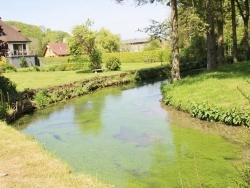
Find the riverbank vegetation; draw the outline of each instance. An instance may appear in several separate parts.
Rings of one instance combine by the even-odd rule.
[[[250,63],[249,61],[235,64],[220,66],[215,72],[209,72],[205,71],[197,75],[189,76],[177,83],[166,85],[162,87],[163,100],[165,104],[174,106],[176,109],[189,112],[192,116],[203,120],[212,121],[210,122],[220,121],[226,124],[233,125],[241,125],[250,126]]]

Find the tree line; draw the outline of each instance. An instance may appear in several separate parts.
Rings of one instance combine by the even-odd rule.
[[[149,3],[160,3],[171,7],[171,19],[161,23],[152,20],[152,25],[144,30],[149,33],[150,33],[152,37],[158,37],[164,35],[171,38],[172,42],[172,78],[174,82],[180,79],[179,65],[183,52],[193,51],[197,50],[197,53],[190,53],[187,55],[198,56],[192,58],[202,58],[199,56],[203,55],[202,59],[206,60],[208,70],[216,70],[217,65],[224,64],[228,62],[225,56],[226,55],[232,56],[233,63],[237,63],[239,59],[242,60],[249,60],[250,56],[249,45],[249,0],[133,0],[137,5],[141,5]],[[124,0],[115,0],[119,3],[124,2]],[[200,53],[202,48],[204,49],[202,53]]]

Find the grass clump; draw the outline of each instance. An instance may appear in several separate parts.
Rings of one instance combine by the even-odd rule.
[[[250,126],[250,77],[250,62],[241,62],[243,63],[221,66],[220,66],[216,72],[203,72],[197,75],[192,76],[188,76],[177,83],[166,85],[162,87],[163,101],[167,104],[174,106],[175,108],[189,112],[192,116],[204,120],[213,121],[220,121],[232,125],[243,125]]]

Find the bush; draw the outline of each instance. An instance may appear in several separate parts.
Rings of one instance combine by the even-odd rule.
[[[101,51],[97,49],[93,49],[90,54],[89,56],[90,58],[89,68],[92,70],[95,69],[99,69],[101,68],[102,60],[102,55]]]
[[[112,71],[120,70],[121,66],[121,63],[119,58],[115,57],[111,57],[107,60],[106,65],[107,70]]]
[[[24,56],[23,58],[22,56],[20,64],[21,68],[23,68],[28,67],[27,62]]]
[[[5,57],[1,56],[0,57],[0,72],[4,73],[9,72],[16,72],[16,68],[12,65],[8,63]]]
[[[17,94],[16,85],[12,82],[11,82],[9,78],[5,78],[4,76],[0,76],[0,118],[3,118],[7,112],[7,106],[14,102],[17,96]]]

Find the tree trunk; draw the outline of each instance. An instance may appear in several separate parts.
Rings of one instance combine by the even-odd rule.
[[[244,50],[245,50],[244,52],[245,60],[249,60],[250,58],[249,42],[248,31],[249,16],[248,15],[248,19],[244,19]]]
[[[171,9],[172,27],[173,42],[172,51],[172,62],[171,77],[173,82],[178,82],[176,81],[180,80],[180,76],[179,59],[179,47],[178,26],[178,15],[177,4],[177,0],[171,0]]]
[[[237,63],[238,61],[238,57],[237,42],[237,38],[236,27],[236,23],[235,8],[235,0],[231,0],[232,16],[232,27],[233,43],[233,63]]]
[[[217,4],[218,10],[217,17],[218,33],[218,64],[221,65],[227,63],[225,62],[224,45],[224,27],[223,10],[223,0],[218,0]]]
[[[216,57],[217,57],[216,48],[216,40],[215,31],[214,24],[215,26],[214,19],[214,1],[212,0],[206,0],[206,12],[208,28],[207,29],[207,69],[210,70],[215,70],[217,66],[217,62]]]

